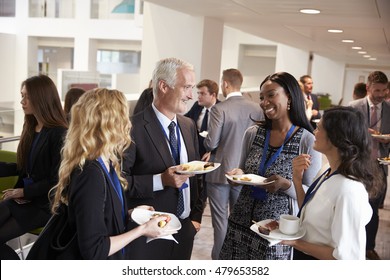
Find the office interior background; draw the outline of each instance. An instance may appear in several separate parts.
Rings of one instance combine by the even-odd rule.
[[[197,80],[208,78],[219,82],[223,69],[238,68],[244,75],[243,91],[255,98],[262,80],[268,75],[278,71],[288,71],[297,78],[305,74],[310,74],[314,82],[314,92],[321,96],[323,109],[334,104],[347,105],[352,99],[353,85],[358,82],[365,82],[369,73],[374,70],[381,70],[390,77],[390,0],[329,0],[325,1],[303,0],[130,0],[0,0],[0,83],[2,87],[0,97],[0,137],[20,136],[24,116],[20,104],[20,84],[28,77],[42,73],[51,77],[56,84],[62,101],[68,89],[73,86],[115,88],[125,93],[129,101],[131,110],[143,89],[148,86],[155,64],[159,59],[173,56],[186,60],[195,66]],[[196,242],[196,248],[210,247],[212,240],[210,221]],[[389,256],[388,239],[384,238],[387,230],[380,231],[379,244],[384,256]],[[0,149],[16,151],[18,140],[0,144]],[[200,250],[195,251],[194,259],[209,259],[209,250]],[[319,14],[300,14],[301,8],[314,8],[319,10]],[[380,214],[388,227],[388,211]],[[211,218],[206,210],[205,222]]]
[[[132,105],[143,89],[147,87],[155,64],[160,58],[176,56],[195,65],[197,81],[206,78],[220,81],[222,69],[239,68],[244,76],[243,91],[256,92],[265,76],[278,71],[288,71],[297,78],[308,73],[314,78],[314,92],[324,97],[323,108],[332,104],[348,104],[352,99],[352,90],[355,83],[366,80],[368,73],[373,70],[381,70],[390,76],[390,0],[334,0],[322,1],[300,0],[212,0],[169,0],[165,1],[115,0],[0,0],[0,74],[2,92],[0,96],[0,133],[3,137],[20,135],[23,116],[20,106],[20,83],[28,77],[40,73],[48,74],[57,85],[62,101],[67,90],[72,86],[115,88],[124,92]],[[317,8],[320,14],[300,14],[301,8]],[[17,142],[7,144],[11,150],[16,149]],[[336,29],[339,33],[330,32]]]

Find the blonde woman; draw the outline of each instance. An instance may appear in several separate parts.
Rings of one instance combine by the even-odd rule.
[[[62,161],[59,173],[59,180],[52,209],[53,213],[57,212],[62,203],[68,205],[70,226],[76,229],[81,259],[126,259],[126,253],[124,247],[133,240],[143,235],[154,237],[168,234],[165,230],[158,227],[158,222],[165,219],[162,217],[156,218],[130,231],[126,227],[129,216],[125,199],[123,193],[127,186],[127,181],[121,176],[120,163],[123,152],[131,144],[129,113],[126,99],[120,91],[99,88],[85,92],[71,110],[71,121],[62,152]]]

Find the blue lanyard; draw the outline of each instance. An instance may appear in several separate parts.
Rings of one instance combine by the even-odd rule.
[[[178,154],[176,154],[176,150],[171,144],[169,140],[169,138],[165,131],[165,130],[161,123],[159,122],[161,128],[167,140],[170,147],[171,153],[173,158],[175,162],[175,164],[180,164],[180,159],[181,143],[181,139],[180,135],[179,126],[177,122],[176,124],[176,133],[177,143],[178,147],[177,148]]]
[[[271,158],[267,160],[267,153],[269,145],[270,137],[270,130],[268,129],[266,130],[266,134],[265,145],[263,151],[262,157],[258,171],[259,175],[264,176],[267,169],[271,164],[275,162],[278,157],[283,149],[285,144],[291,136],[294,131],[296,125],[292,125],[287,133],[287,134],[282,145],[278,149],[271,157]]]
[[[321,179],[329,173],[331,169],[329,167],[326,171],[313,182],[307,191],[302,205],[299,211],[297,216],[300,217],[301,213],[301,211],[305,205],[314,195],[317,191],[322,185],[323,183],[331,177],[336,174],[338,174],[338,172],[337,170],[320,182]],[[318,183],[318,187],[317,185]]]
[[[108,171],[101,157],[100,158],[99,156],[98,161],[103,168],[104,171],[108,177],[109,180],[120,200],[122,205],[122,216],[124,223],[125,221],[125,213],[123,197],[122,187],[120,183],[119,179],[113,167],[110,162],[110,166],[111,172]]]

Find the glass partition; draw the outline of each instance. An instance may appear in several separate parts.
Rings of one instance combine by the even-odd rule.
[[[29,17],[52,18],[74,18],[74,0],[29,0]]]
[[[0,17],[15,17],[15,9],[16,7],[15,0],[0,0]]]

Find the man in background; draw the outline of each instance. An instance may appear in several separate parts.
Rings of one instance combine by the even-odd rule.
[[[364,98],[367,94],[366,84],[362,82],[358,83],[356,83],[354,87],[353,94],[353,99],[355,100],[359,99]]]
[[[357,108],[365,115],[369,125],[369,132],[372,136],[372,152],[371,156],[373,161],[378,164],[383,180],[382,184],[383,186],[379,194],[375,197],[370,199],[370,203],[373,213],[371,220],[366,226],[366,236],[367,240],[366,245],[366,259],[376,260],[381,259],[375,250],[375,241],[379,224],[378,208],[383,207],[384,196],[386,195],[388,170],[387,165],[379,164],[377,158],[389,157],[389,147],[390,139],[377,138],[376,135],[381,134],[390,134],[390,128],[390,104],[384,101],[388,91],[387,85],[388,83],[388,78],[382,71],[375,71],[369,74],[366,85],[367,93],[366,98],[356,100],[351,102],[351,106]]]
[[[300,81],[303,85],[303,89],[304,93],[306,96],[307,100],[312,100],[312,112],[310,122],[311,120],[311,124],[315,129],[317,126],[315,120],[321,118],[321,115],[319,111],[320,106],[317,95],[316,95],[312,93],[313,89],[313,81],[310,75],[304,75],[300,77]]]
[[[241,190],[241,186],[230,186],[226,180],[225,173],[238,166],[242,144],[242,138],[246,129],[253,124],[253,120],[260,120],[264,119],[263,112],[259,105],[243,97],[241,91],[241,86],[243,82],[243,77],[239,70],[235,69],[228,69],[223,71],[221,86],[222,92],[226,100],[215,105],[211,108],[208,130],[208,135],[204,141],[204,145],[207,151],[212,151],[216,149],[215,154],[212,154],[210,161],[214,162],[221,163],[221,166],[213,172],[206,174],[206,178],[212,221],[214,232],[214,245],[212,251],[212,259],[218,259],[226,233],[227,227],[228,216],[238,198],[239,194]]]
[[[205,161],[209,161],[210,153],[207,153],[203,143],[206,135],[208,134],[208,125],[209,113],[211,109],[216,103],[220,102],[218,99],[219,86],[216,82],[208,79],[204,79],[197,84],[198,93],[197,91],[198,101],[194,103],[192,108],[184,115],[194,120],[197,126],[199,134],[198,133],[199,145],[199,153],[201,160]],[[204,175],[198,175],[198,181],[202,186],[202,193],[199,195],[205,204],[207,197],[207,188]]]

